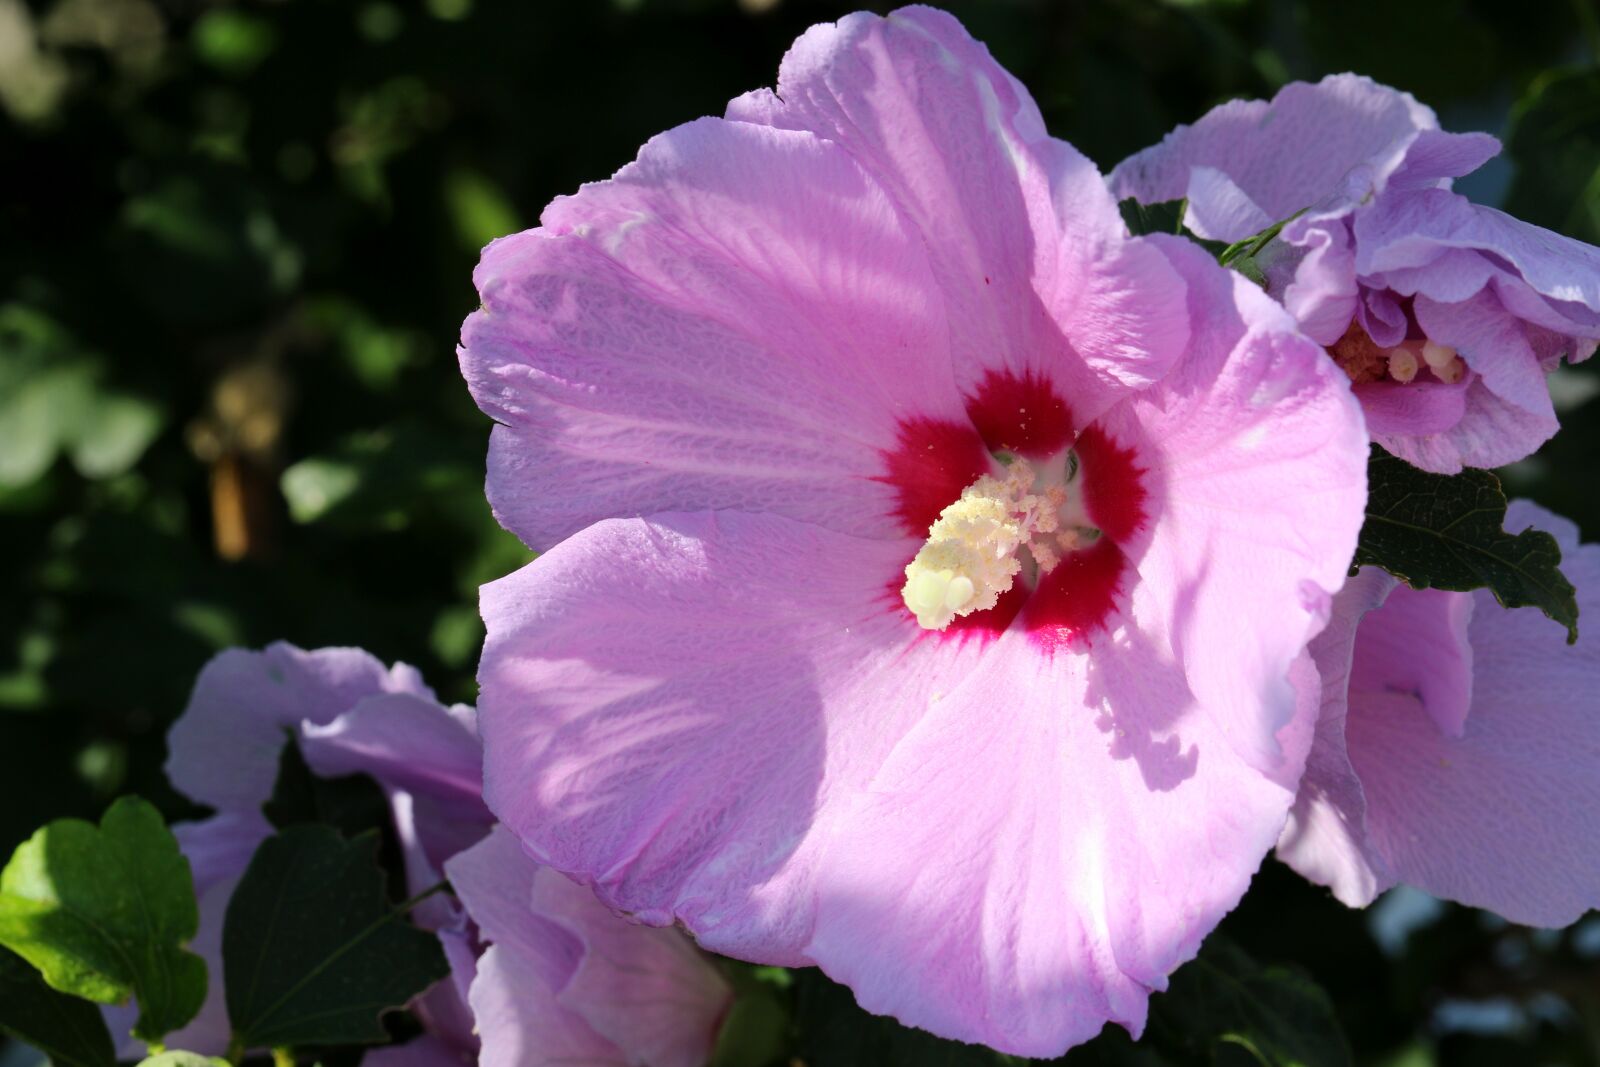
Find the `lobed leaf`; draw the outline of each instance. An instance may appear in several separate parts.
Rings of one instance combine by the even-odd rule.
[[[182,948],[198,931],[198,912],[189,864],[157,811],[141,799],[126,796],[110,806],[98,827],[78,819],[52,821],[17,848],[0,877],[0,942],[37,967],[51,988],[102,1003],[117,1003],[136,995],[141,1010],[133,1034],[150,1042],[192,1020],[204,1000],[207,984],[205,961]]]
[[[1576,642],[1578,611],[1574,588],[1560,570],[1561,550],[1552,535],[1531,528],[1515,534],[1503,530],[1507,501],[1498,479],[1491,472],[1471,469],[1449,476],[1424,472],[1374,446],[1369,466],[1369,498],[1353,566],[1376,565],[1415,587],[1462,591],[1486,588],[1507,608],[1534,606],[1568,629],[1568,643]]]
[[[376,864],[378,837],[369,834],[347,841],[330,827],[301,825],[288,828],[261,844],[233,895],[224,920],[223,957],[228,1014],[237,1040],[248,1047],[382,1042],[388,1037],[379,1017],[384,1011],[399,1008],[449,972],[439,940],[414,926],[387,900],[384,874]]]

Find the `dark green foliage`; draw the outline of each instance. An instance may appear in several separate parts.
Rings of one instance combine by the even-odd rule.
[[[1369,500],[1353,566],[1376,565],[1407,581],[1413,587],[1463,591],[1487,587],[1506,608],[1533,606],[1568,628],[1569,643],[1576,641],[1578,612],[1574,589],[1560,570],[1561,551],[1553,536],[1538,530],[1510,531],[1503,529],[1507,501],[1498,479],[1490,472],[1470,469],[1451,476],[1423,472],[1375,447],[1369,466]]]
[[[376,863],[377,838],[371,834],[348,841],[326,826],[294,826],[262,843],[229,903],[224,926],[223,955],[228,1013],[235,1033],[246,1047],[380,1042],[388,1037],[379,1014],[400,1007],[449,972],[438,938],[415,927],[387,899],[384,874]]]
[[[1282,966],[1262,967],[1224,937],[1214,936],[1207,941],[1198,958],[1175,972],[1169,990],[1153,999],[1147,1040],[1158,1048],[1172,1050],[1176,1063],[1205,1062],[1221,1067],[1351,1067],[1351,1055],[1328,996],[1306,974]]]
[[[111,1067],[115,1060],[112,1038],[97,1008],[89,1002],[53,989],[45,983],[37,970],[23,958],[4,948],[0,948],[0,1031],[12,1034],[43,1052],[59,1067]]]
[[[189,866],[157,811],[142,800],[131,797],[116,801],[97,826],[77,819],[54,820],[18,848],[0,875],[0,942],[38,968],[49,985],[63,992],[109,1005],[136,995],[141,1011],[133,1033],[152,1042],[192,1020],[204,1000],[207,984],[205,961],[182,948],[198,931],[198,912]]]
[[[373,831],[383,834],[389,824],[389,807],[381,787],[368,775],[354,775],[326,778],[315,775],[308,766],[293,736],[288,735],[280,756],[278,773],[271,796],[262,807],[263,813],[274,827],[281,829],[304,824],[326,824],[347,837]]]

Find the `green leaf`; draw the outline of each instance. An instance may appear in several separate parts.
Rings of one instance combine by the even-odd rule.
[[[1128,198],[1119,202],[1119,210],[1125,223],[1133,235],[1140,236],[1153,233],[1182,234],[1187,200],[1168,201],[1146,205],[1132,198]]]
[[[388,1038],[379,1014],[403,1005],[449,972],[439,940],[413,926],[386,898],[385,877],[376,864],[378,837],[369,834],[348,842],[325,826],[294,826],[261,844],[228,905],[224,923],[223,953],[227,1007],[236,1037],[246,1046],[372,1043]]]
[[[1464,591],[1487,587],[1505,608],[1535,606],[1568,629],[1568,643],[1576,642],[1578,611],[1574,588],[1559,569],[1561,550],[1551,534],[1531,529],[1514,534],[1503,530],[1507,501],[1498,479],[1488,471],[1469,469],[1452,476],[1424,472],[1374,446],[1369,466],[1369,498],[1353,567],[1377,565],[1414,587]]]
[[[1175,972],[1168,991],[1152,998],[1150,1023],[1144,1042],[1177,1054],[1183,1063],[1209,1063],[1217,1067],[1350,1067],[1352,1056],[1330,1001],[1321,988],[1299,973],[1284,967],[1262,967],[1230,942],[1212,935],[1196,959]]]
[[[116,800],[98,826],[76,819],[54,820],[18,847],[0,877],[0,942],[31,962],[54,989],[102,1003],[116,1003],[136,994],[141,1011],[133,1033],[150,1042],[192,1020],[204,1000],[208,977],[203,959],[181,948],[197,933],[198,912],[189,865],[156,809],[137,797]]]
[[[21,957],[0,947],[0,1030],[39,1049],[60,1067],[109,1067],[116,1062],[113,1041],[99,1009],[84,1000],[54,990],[45,983],[37,970]]]
[[[271,797],[262,807],[263,814],[274,827],[281,830],[294,825],[319,823],[331,826],[347,837],[385,828],[389,821],[388,802],[380,786],[370,776],[358,774],[333,778],[318,777],[310,769],[291,734],[280,753],[279,770]]]

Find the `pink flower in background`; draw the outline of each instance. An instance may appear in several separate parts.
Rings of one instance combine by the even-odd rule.
[[[1200,237],[1237,242],[1297,213],[1263,255],[1270,290],[1352,378],[1374,438],[1395,454],[1426,470],[1452,474],[1464,466],[1493,467],[1524,458],[1555,433],[1557,423],[1543,377],[1565,356],[1574,362],[1590,356],[1600,335],[1600,250],[1480,206],[1451,191],[1452,180],[1476,169],[1500,150],[1490,135],[1441,132],[1433,112],[1407,95],[1354,75],[1334,75],[1317,84],[1291,83],[1271,101],[1231,101],[1118,165],[1109,179],[1115,195],[1150,203],[1187,198],[1186,225]]]
[[[1399,882],[1529,924],[1562,927],[1600,903],[1600,743],[1600,640],[1587,628],[1576,646],[1566,645],[1562,627],[1531,608],[1505,610],[1486,589],[1471,594],[1412,589],[1369,567],[1351,581],[1335,600],[1333,620],[1311,646],[1322,678],[1322,709],[1301,792],[1277,852],[1286,862],[1351,906],[1363,906]],[[1564,570],[1576,587],[1581,611],[1600,613],[1600,547],[1579,544],[1576,526],[1531,504],[1517,500],[1507,511],[1507,530],[1536,525],[1560,541]]]
[[[475,275],[483,306],[464,326],[462,369],[493,427],[487,491],[502,522],[545,556],[482,593],[489,634],[480,672],[487,800],[534,857],[591,885],[600,899],[651,924],[683,923],[705,946],[743,959],[820,967],[852,987],[864,1007],[951,1037],[1049,1056],[1117,1021],[1138,1033],[1148,998],[1240,896],[1285,823],[1315,712],[1294,689],[1354,546],[1364,500],[1366,438],[1343,376],[1264,294],[1179,239],[1129,239],[1099,173],[1069,145],[1050,139],[1028,94],[947,14],[920,8],[813,27],[784,58],[778,87],[652,139],[621,173],[550,205],[539,229],[493,243]]]
[[[594,1064],[697,1067],[708,1055],[731,992],[715,970],[681,935],[632,925],[612,914],[581,888],[503,848],[493,851],[500,873],[528,890],[513,898],[481,887],[475,858],[490,850],[493,820],[481,798],[481,750],[472,708],[441,705],[414,669],[402,664],[389,668],[357,648],[305,651],[279,642],[260,652],[232,650],[220,654],[201,671],[188,707],[169,733],[168,776],[179,792],[218,810],[212,818],[175,827],[200,895],[201,928],[193,948],[207,958],[211,981],[206,1004],[196,1022],[167,1040],[170,1046],[218,1055],[226,1048],[229,1032],[222,984],[221,929],[228,901],[258,844],[273,831],[259,810],[272,791],[285,741],[292,733],[311,769],[320,776],[370,775],[385,789],[405,865],[408,893],[422,893],[451,871],[457,898],[435,895],[414,909],[413,919],[439,936],[452,973],[411,1005],[427,1032],[407,1045],[374,1049],[363,1062],[379,1067],[427,1067],[452,1064],[555,1064],[573,1047],[592,1048]],[[544,986],[523,987],[521,972],[479,959],[484,938],[542,954]],[[590,1018],[619,1019],[606,1033],[607,1056],[601,1056]],[[473,1013],[477,1004],[517,1003],[520,1013]]]

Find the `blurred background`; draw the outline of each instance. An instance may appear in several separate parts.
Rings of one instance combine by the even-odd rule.
[[[419,665],[445,698],[470,701],[480,632],[474,590],[530,558],[490,517],[480,490],[487,428],[459,380],[453,352],[460,320],[476,305],[470,271],[489,238],[532,225],[548,199],[614,172],[651,133],[721,109],[728,97],[772,82],[785,45],[806,26],[862,6],[794,0],[0,0],[0,848],[3,855],[44,820],[66,814],[96,816],[115,794],[138,791],[178,818],[185,804],[162,783],[163,735],[203,661],[228,644],[352,644]],[[1485,129],[1507,140],[1507,154],[1457,187],[1536,223],[1600,244],[1600,13],[1590,0],[993,0],[948,5],[1036,95],[1052,128],[1106,168],[1219,101],[1348,68],[1416,93],[1453,129]],[[1272,862],[1226,930],[1262,961],[1303,966],[1330,992],[1360,1063],[1389,1066],[1600,1064],[1600,916],[1564,932],[1534,932],[1405,892],[1351,913]],[[1510,486],[1578,519],[1588,539],[1600,538],[1600,377],[1583,367],[1551,380],[1567,430],[1541,454],[1505,473]]]

